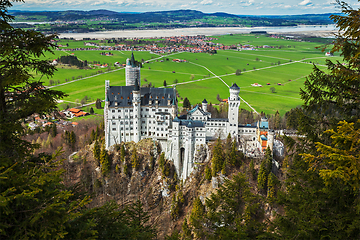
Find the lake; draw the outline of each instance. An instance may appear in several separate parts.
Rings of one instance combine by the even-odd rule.
[[[294,33],[309,32],[321,34],[325,35],[330,34],[337,31],[336,26],[332,24],[330,25],[304,25],[284,27],[232,27],[196,28],[182,28],[170,29],[148,30],[127,30],[105,31],[94,32],[84,33],[60,33],[59,36],[61,38],[72,38],[80,40],[84,38],[109,39],[110,38],[151,38],[162,37],[179,36],[183,35],[187,36],[202,35],[210,36],[215,35],[238,34],[243,33],[249,33],[252,31],[265,31],[268,33]]]

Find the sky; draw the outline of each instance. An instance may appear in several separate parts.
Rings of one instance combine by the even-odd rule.
[[[224,12],[232,14],[247,15],[283,15],[306,14],[314,13],[318,14],[323,13],[331,13],[340,12],[336,5],[334,0],[25,0],[25,3],[14,3],[14,5],[10,10],[48,11],[77,10],[93,10],[104,9],[119,12],[139,12],[160,11],[186,9],[197,10],[207,13]],[[360,2],[357,0],[344,0],[349,4],[356,9],[360,8]]]

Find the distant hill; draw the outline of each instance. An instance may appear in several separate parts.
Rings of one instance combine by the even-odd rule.
[[[47,33],[58,33],[70,31],[75,32],[84,32],[110,30],[139,29],[160,29],[173,28],[196,27],[248,27],[271,26],[295,26],[300,24],[311,25],[318,25],[331,24],[330,13],[326,14],[317,14],[274,16],[238,15],[230,14],[222,12],[210,13],[205,13],[195,10],[185,10],[163,11],[136,13],[117,12],[103,9],[98,10],[84,11],[77,10],[59,11],[9,11],[15,18],[15,22],[53,22],[57,21],[68,22],[65,24],[56,24],[56,26],[50,24],[41,26],[36,26],[37,30]]]
[[[39,16],[45,16],[47,21],[55,21],[57,20],[70,21],[82,19],[89,19],[99,17],[112,17],[118,18],[118,20],[130,22],[139,22],[145,20],[148,22],[157,21],[155,22],[177,21],[186,20],[201,19],[205,17],[237,18],[242,19],[265,20],[263,19],[274,20],[278,19],[285,20],[304,20],[320,24],[333,23],[328,17],[334,13],[320,14],[288,15],[273,15],[269,16],[265,15],[237,15],[220,12],[212,13],[205,13],[195,10],[184,10],[162,11],[138,13],[128,13],[118,12],[102,9],[98,10],[82,11],[78,10],[58,11],[21,11],[13,10],[9,12],[15,16],[22,16],[26,17]]]

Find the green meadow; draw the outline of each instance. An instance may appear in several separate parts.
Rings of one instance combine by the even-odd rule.
[[[180,94],[179,105],[183,104],[181,98],[187,97],[193,105],[200,103],[205,98],[213,104],[218,104],[217,95],[224,99],[229,96],[228,87],[235,83],[241,88],[240,97],[258,112],[263,111],[273,115],[277,110],[282,114],[291,109],[302,104],[299,93],[307,76],[311,73],[315,63],[320,69],[325,69],[325,62],[327,58],[333,61],[342,60],[338,53],[333,57],[327,57],[318,47],[322,47],[321,43],[303,42],[281,39],[277,39],[259,35],[233,35],[217,36],[218,40],[213,41],[227,45],[246,44],[256,46],[269,45],[278,48],[259,48],[255,50],[247,50],[239,51],[235,49],[218,51],[217,54],[183,52],[161,55],[154,54],[147,52],[133,52],[137,61],[150,61],[143,64],[141,71],[141,84],[150,83],[156,87],[162,87],[165,80],[168,87],[172,87],[176,84],[176,88]],[[110,85],[125,85],[125,69],[113,67],[115,62],[125,63],[126,59],[131,56],[131,52],[119,51],[111,51],[112,56],[100,55],[101,51],[95,50],[66,52],[58,49],[54,55],[46,55],[45,58],[50,59],[66,54],[73,54],[82,60],[86,60],[91,63],[95,61],[112,67],[108,69],[101,69],[94,66],[90,69],[69,69],[59,67],[52,79],[60,81],[63,85],[54,87],[54,89],[63,91],[69,95],[63,101],[77,103],[86,96],[92,99],[104,99],[104,80],[110,80]],[[84,46],[82,41],[67,40],[70,46]],[[172,59],[184,59],[188,62],[173,62]],[[242,102],[240,107],[249,110],[249,106]],[[240,75],[234,74],[238,69],[242,71]],[[254,82],[262,87],[253,87]],[[65,79],[70,79],[70,82],[65,83]]]

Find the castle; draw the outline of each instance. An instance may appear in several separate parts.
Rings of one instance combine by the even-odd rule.
[[[207,148],[207,142],[218,138],[225,139],[230,132],[231,137],[237,140],[239,150],[250,156],[260,156],[268,146],[272,149],[274,140],[274,132],[269,130],[267,119],[263,118],[255,124],[240,125],[238,119],[240,103],[239,93],[240,89],[235,83],[229,88],[228,109],[228,118],[212,118],[211,113],[207,111],[207,100],[203,100],[201,106],[197,105],[185,115],[178,116],[177,100],[175,88],[158,88],[140,87],[140,67],[136,65],[133,53],[131,59],[127,59],[125,70],[126,78],[126,86],[110,86],[110,81],[105,80],[105,105],[104,110],[105,132],[105,145],[107,149],[113,145],[131,141],[137,142],[148,137],[159,142],[167,158],[173,160],[178,176],[184,179],[189,176],[195,165],[194,161],[196,152],[201,148]]]

